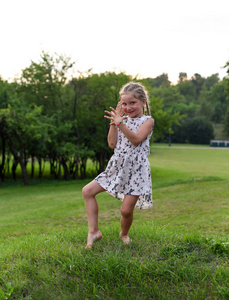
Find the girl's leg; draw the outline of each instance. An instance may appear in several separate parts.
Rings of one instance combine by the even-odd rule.
[[[130,240],[128,234],[128,233],[133,221],[133,214],[134,208],[139,196],[127,195],[125,195],[121,208],[121,233],[120,231],[119,237],[122,239],[125,244],[129,244]]]
[[[88,184],[84,187],[82,191],[85,202],[85,205],[87,214],[89,230],[88,234],[87,243],[87,248],[91,248],[91,247],[95,241],[101,238],[102,238],[102,234],[99,230],[98,223],[98,213],[99,209],[97,201],[95,197],[98,193],[105,191],[94,179],[93,181]]]

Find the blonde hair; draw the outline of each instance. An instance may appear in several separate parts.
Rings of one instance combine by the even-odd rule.
[[[142,84],[134,82],[130,82],[126,84],[121,88],[121,89],[119,93],[120,97],[124,94],[131,93],[137,99],[141,101],[145,101],[143,100],[146,99],[146,109],[147,115],[151,115],[149,107],[148,93],[144,86]],[[146,112],[144,111],[143,111],[144,113]]]

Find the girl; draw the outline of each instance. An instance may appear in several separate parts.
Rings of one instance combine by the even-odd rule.
[[[114,149],[114,153],[109,162],[105,171],[100,174],[91,182],[85,186],[82,190],[86,208],[89,229],[86,248],[90,249],[95,241],[102,238],[102,234],[99,229],[98,224],[98,204],[95,196],[101,192],[106,191],[117,198],[123,201],[121,208],[121,230],[119,236],[125,244],[129,244],[130,240],[128,233],[133,221],[133,212],[135,206],[141,209],[152,207],[152,195],[150,167],[148,159],[149,151],[149,143],[154,125],[154,120],[150,115],[146,89],[139,83],[130,82],[123,87],[120,92],[120,101],[115,109],[110,107],[111,111],[104,111],[108,114],[104,117],[110,120],[110,127],[108,135],[108,144],[110,148]],[[144,116],[144,107],[146,106],[148,116]]]

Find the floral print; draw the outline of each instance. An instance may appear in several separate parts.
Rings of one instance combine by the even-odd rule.
[[[149,141],[150,143],[151,132],[144,141],[137,146],[134,146],[119,129],[118,131],[118,140],[113,155],[109,161],[105,171],[98,175],[95,179],[98,183],[101,186],[110,194],[120,200],[123,201],[125,195],[140,195],[135,207],[142,209],[146,209],[152,207],[152,192],[151,173],[148,158],[150,151]],[[142,124],[151,117],[143,115],[142,117],[136,118],[128,118],[122,122],[131,130],[136,133]]]

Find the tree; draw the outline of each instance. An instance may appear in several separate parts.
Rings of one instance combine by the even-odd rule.
[[[19,92],[24,93],[23,97],[26,102],[30,104],[33,103],[39,106],[43,106],[43,114],[52,116],[54,114],[58,111],[64,111],[65,102],[62,96],[62,90],[67,80],[67,74],[69,70],[73,67],[74,63],[71,62],[69,57],[58,55],[52,56],[47,53],[42,52],[40,61],[37,63],[32,61],[30,66],[22,71],[22,73]]]
[[[223,122],[225,115],[225,111],[226,113],[228,106],[229,108],[229,98],[227,95],[226,88],[227,84],[227,80],[225,77],[223,80],[217,83],[212,86],[209,92],[209,99],[211,103],[212,109],[213,107],[212,121],[219,123]]]
[[[185,127],[188,142],[192,144],[209,144],[211,139],[215,138],[214,137],[214,130],[211,122],[207,120],[202,117],[197,117],[193,119],[189,119],[186,124]]]
[[[199,105],[195,103],[192,102],[188,104],[184,103],[178,103],[173,105],[173,111],[178,112],[184,117],[187,118],[194,118],[196,115],[199,108]]]
[[[111,151],[107,144],[107,134],[109,126],[109,122],[104,119],[104,110],[109,108],[111,106],[115,108],[119,100],[119,91],[124,84],[131,80],[130,76],[123,73],[118,74],[108,72],[100,74],[94,74],[85,79],[86,83],[86,89],[79,102],[78,110],[76,114],[78,123],[78,130],[80,134],[79,143],[80,147],[93,151],[93,157],[91,157],[98,165],[98,172],[103,171],[108,160],[111,154]],[[84,156],[82,163],[86,164],[86,159]]]
[[[161,87],[159,86],[166,87],[170,86],[170,82],[171,83],[168,78],[168,74],[166,73],[164,73],[160,75],[155,78],[156,86],[157,87]]]
[[[183,72],[180,72],[179,74],[179,78],[178,83],[180,83],[186,80],[187,80],[187,73]]]
[[[218,83],[220,79],[219,78],[219,74],[217,73],[215,74],[213,74],[205,79],[205,83],[204,84],[207,90],[209,91],[214,85]]]
[[[166,87],[170,86],[171,83],[168,78],[168,74],[166,73],[164,73],[160,75],[155,78],[145,78],[144,81],[145,83],[146,81],[147,85],[151,87],[152,88]]]
[[[181,94],[178,87],[177,86],[173,86],[163,87],[162,86],[158,88],[154,88],[150,90],[150,94],[154,96],[163,100],[163,106],[165,110],[170,109],[174,110],[173,109],[174,105],[175,105],[178,103],[185,103],[185,97],[182,95]]]
[[[199,95],[203,85],[204,85],[205,81],[205,77],[204,79],[200,74],[196,73],[195,73],[192,78],[193,79],[191,79],[195,87],[196,92],[197,96],[198,98],[199,96]]]
[[[209,99],[209,93],[204,85],[201,90],[200,93],[199,100],[200,106],[198,111],[198,115],[204,117],[210,121],[212,117],[213,113],[213,109],[211,103]]]
[[[172,131],[173,129],[173,133],[172,138],[173,143],[188,143],[188,138],[186,128],[186,124],[188,119],[184,117],[180,122],[179,124],[173,124]]]
[[[167,138],[170,131],[173,126],[173,124],[178,124],[182,117],[178,112],[173,112],[172,109],[165,109],[164,104],[164,99],[163,99],[159,96],[155,96],[155,90],[157,89],[150,87],[148,79],[144,79],[140,81],[145,85],[145,86],[149,93],[150,97],[150,108],[151,114],[155,121],[155,124],[153,137],[154,141],[163,141]]]
[[[197,102],[197,95],[195,86],[193,81],[191,80],[186,80],[177,84],[177,86],[182,96],[183,95],[185,99],[185,101],[186,103]]]
[[[74,153],[69,154],[69,149],[73,149],[76,143],[75,128],[76,121],[71,114],[75,110],[69,105],[71,95],[66,87],[67,77],[67,73],[74,65],[69,57],[62,56],[58,55],[52,56],[42,51],[41,60],[37,63],[32,61],[30,67],[26,68],[22,73],[21,82],[19,93],[26,103],[41,106],[43,107],[42,114],[47,117],[49,117],[52,122],[52,128],[49,133],[52,141],[53,142],[48,144],[48,151],[51,167],[51,173],[56,178],[61,178],[61,165],[64,170],[64,178],[69,179],[69,171],[67,166],[67,162]]]
[[[224,120],[224,128],[225,132],[229,135],[229,107],[228,105],[226,112]],[[225,80],[226,87],[225,88],[225,89],[227,93],[228,96],[229,96],[229,80],[227,77]],[[227,73],[229,76],[229,60],[228,60],[224,67],[227,68]],[[228,97],[227,96],[227,101],[228,99],[229,97]]]
[[[227,134],[229,137],[229,108],[228,108],[225,115],[224,122],[224,130]]]
[[[40,122],[41,108],[35,106],[31,108],[22,104],[22,100],[21,102],[20,99],[15,99],[12,102],[13,106],[9,105],[8,108],[0,110],[0,117],[1,131],[6,139],[9,146],[11,152],[14,157],[14,168],[16,169],[17,164],[19,163],[21,167],[24,183],[24,185],[29,185],[29,181],[26,167],[27,163],[28,155],[28,145],[33,144],[39,144],[39,142],[43,137],[44,128],[44,124]]]
[[[1,120],[0,123],[0,156],[1,160],[0,167],[0,182],[4,180],[4,172],[6,157],[6,138],[3,132],[4,124],[4,120]],[[2,109],[7,108],[8,104],[8,83],[0,78],[0,109]]]
[[[226,81],[226,91],[229,96],[229,79],[227,76]],[[225,65],[224,68],[227,68],[227,71],[226,71],[229,77],[229,60],[228,60]]]
[[[0,77],[0,155],[1,160],[0,169],[0,181],[3,181],[7,168],[9,171],[9,159],[11,155],[9,145],[9,140],[7,137],[7,132],[5,131],[7,126],[6,118],[4,114],[8,109],[9,107],[13,106],[14,100],[17,99],[17,95],[16,91],[17,87],[17,83],[9,83],[6,81],[2,81]],[[15,161],[14,165],[13,163],[13,169],[14,167],[16,171],[16,165],[19,163]],[[20,107],[20,102],[19,105]]]

